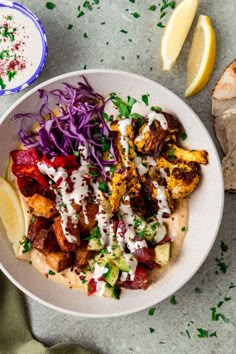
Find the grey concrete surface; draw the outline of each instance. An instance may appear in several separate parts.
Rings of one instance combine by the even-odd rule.
[[[49,53],[44,70],[33,86],[54,76],[67,72],[85,68],[111,68],[133,72],[155,80],[173,91],[188,103],[199,116],[212,136],[221,155],[221,151],[213,133],[210,93],[222,71],[236,56],[236,4],[235,0],[202,0],[200,4],[198,14],[206,14],[210,16],[217,35],[217,57],[213,74],[207,86],[198,94],[187,100],[183,95],[186,77],[186,61],[191,40],[192,29],[174,70],[170,73],[161,72],[160,41],[163,30],[155,25],[159,20],[159,0],[134,1],[124,0],[100,0],[98,5],[93,5],[92,12],[83,8],[84,1],[76,0],[54,0],[56,7],[51,11],[45,7],[46,1],[19,0],[19,2],[29,7],[41,20],[46,29],[49,47]],[[78,342],[96,352],[106,354],[140,353],[149,354],[166,354],[170,353],[181,354],[197,353],[204,354],[236,353],[236,314],[235,299],[236,287],[228,289],[232,283],[236,285],[235,269],[236,251],[236,229],[235,225],[236,207],[236,195],[226,193],[223,219],[217,239],[207,259],[196,275],[181,289],[175,294],[177,305],[171,304],[169,299],[157,305],[154,316],[148,315],[148,310],[127,316],[109,319],[86,319],[61,314],[49,309],[25,296],[33,336],[47,345],[65,341]],[[26,90],[20,93],[0,98],[0,116],[4,113]],[[228,318],[228,323],[222,320],[212,321],[210,308],[215,307],[224,297],[232,299],[227,301],[217,310]],[[221,254],[221,241],[228,245],[228,251],[224,253],[224,260],[228,267],[225,274],[219,271],[215,273],[218,269],[216,260]],[[197,328],[208,330],[210,334],[216,332],[217,337],[199,338]],[[77,18],[79,4],[85,13],[83,17]],[[140,13],[140,17],[136,19],[130,14],[131,11]],[[154,12],[147,9],[154,4],[158,7]],[[163,19],[164,24],[172,10],[168,9],[167,14]],[[73,24],[73,29],[67,30],[68,24]],[[128,33],[121,33],[124,28]],[[154,329],[153,333],[150,332],[150,327]]]

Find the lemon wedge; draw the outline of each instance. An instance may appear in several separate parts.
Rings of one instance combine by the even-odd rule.
[[[178,6],[174,10],[167,23],[161,42],[162,69],[168,71],[172,69],[174,65],[188,34],[199,5],[199,0],[182,0]]]
[[[215,61],[216,49],[216,40],[215,33],[213,28],[209,17],[204,15],[200,15],[195,29],[188,59],[187,66],[187,88],[185,92],[185,96],[190,96],[195,94],[203,88],[207,83],[211,75],[214,65]]]
[[[19,241],[23,238],[25,230],[25,226],[23,213],[21,207],[18,197],[15,191],[11,185],[6,181],[0,177],[0,218],[6,230],[9,240],[15,245],[19,244]]]

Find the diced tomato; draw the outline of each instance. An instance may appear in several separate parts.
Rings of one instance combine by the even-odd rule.
[[[88,283],[87,286],[87,295],[90,296],[96,292],[96,283],[95,279],[91,278]]]
[[[37,165],[38,161],[39,163],[40,158],[36,150],[37,149],[31,148],[24,150],[15,150],[10,153],[13,163],[19,165]]]
[[[146,290],[148,286],[148,275],[147,270],[144,266],[140,265],[138,265],[135,272],[134,279],[132,280],[127,280],[121,283],[120,282],[120,286],[128,289],[141,289]]]
[[[147,264],[149,265],[153,263],[154,262],[155,254],[154,250],[150,248],[144,247],[142,248],[136,249],[135,254],[139,263]]]
[[[52,160],[50,160],[44,155],[42,158],[42,162],[44,162],[47,166],[52,167],[73,168],[71,169],[79,167],[79,164],[75,155],[61,156],[56,157]]]
[[[17,183],[20,191],[25,197],[29,197],[32,196],[37,193],[46,197],[53,200],[55,199],[55,195],[53,191],[48,188],[50,187],[45,187],[38,182],[34,179],[29,177],[23,176],[25,177],[18,177],[17,179]]]
[[[126,231],[126,225],[124,221],[123,220],[119,220],[118,223],[116,233],[120,234],[119,235],[119,236],[124,237],[124,235]]]
[[[12,168],[12,170],[13,174],[17,177],[25,177],[27,176],[32,178],[36,180],[42,185],[46,187],[48,186],[48,183],[45,177],[39,170],[37,166],[38,165],[33,165],[17,164],[13,163]]]

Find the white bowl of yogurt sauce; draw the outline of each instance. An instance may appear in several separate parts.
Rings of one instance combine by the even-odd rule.
[[[42,70],[47,56],[48,49],[45,31],[40,21],[30,10],[18,3],[10,1],[0,1],[0,96],[13,93],[18,92],[27,87],[38,77]]]

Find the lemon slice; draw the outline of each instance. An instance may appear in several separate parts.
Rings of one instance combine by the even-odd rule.
[[[6,230],[8,238],[14,244],[12,245],[17,245],[24,235],[25,227],[24,218],[20,203],[17,195],[15,191],[9,183],[0,177],[0,218]]]
[[[202,89],[207,83],[211,75],[214,65],[215,61],[216,49],[216,40],[215,33],[210,20],[209,16],[200,15],[194,32],[193,39],[191,46],[188,60],[187,65],[187,88],[185,92],[185,96],[189,96],[193,95]]]
[[[183,0],[175,9],[172,14],[168,21],[162,38],[161,45],[162,69],[168,71],[172,69],[174,65],[189,32],[192,23],[198,8],[199,0]]]

